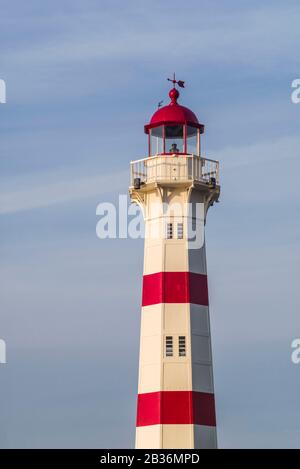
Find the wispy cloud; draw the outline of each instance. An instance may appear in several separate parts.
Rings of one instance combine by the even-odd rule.
[[[252,166],[258,169],[263,165],[267,163],[271,163],[275,165],[279,162],[284,167],[290,168],[291,160],[295,160],[297,165],[299,160],[298,154],[295,152],[295,148],[299,148],[300,142],[300,136],[296,135],[297,136],[281,137],[276,139],[259,142],[255,141],[249,145],[231,146],[216,152],[215,155],[220,161],[222,161],[225,168],[245,166]]]
[[[300,137],[286,137],[280,139],[236,147],[230,147],[217,152],[213,156],[221,162],[221,175],[227,179],[227,187],[232,179],[235,188],[239,188],[239,204],[251,202],[253,204],[261,201],[261,192],[253,192],[252,175],[257,184],[262,183],[265,189],[264,194],[264,201],[286,200],[292,197],[297,197],[297,186],[293,184],[288,184],[283,192],[274,193],[272,188],[275,181],[279,184],[282,179],[291,176],[300,165],[300,161],[294,149],[300,146]],[[33,174],[29,176],[20,176],[16,179],[7,180],[0,199],[0,214],[5,214],[18,212],[70,202],[110,192],[116,193],[126,191],[129,180],[129,169],[110,173],[81,177],[76,175],[72,177],[68,171],[63,171]],[[236,193],[227,189],[226,197],[236,201]],[[22,186],[22,190],[14,189]]]
[[[20,33],[18,42],[2,52],[1,59],[3,69],[10,77],[10,89],[13,85],[15,73],[22,67],[24,80],[23,88],[19,82],[14,92],[14,96],[23,101],[45,95],[49,86],[65,97],[87,95],[99,88],[100,83],[103,90],[108,90],[112,83],[120,83],[120,74],[124,85],[127,80],[132,80],[132,62],[139,61],[140,66],[151,67],[152,63],[155,70],[173,69],[173,63],[180,64],[184,58],[184,67],[194,67],[197,63],[214,68],[218,64],[224,66],[248,67],[252,72],[257,71],[269,74],[275,70],[282,71],[284,64],[296,67],[297,61],[295,44],[300,41],[300,32],[298,22],[300,11],[299,5],[271,5],[244,11],[224,11],[217,8],[213,15],[203,15],[196,9],[183,9],[180,20],[177,9],[166,9],[155,3],[145,16],[145,8],[138,8],[136,4],[131,2],[121,16],[109,14],[101,6],[83,14],[80,10],[72,13],[72,20],[63,8],[61,15],[50,13],[42,37],[39,30],[28,39],[24,31],[24,38]],[[33,21],[29,18],[35,29],[38,18]],[[53,35],[53,28],[57,28],[57,33]],[[148,80],[146,74],[143,79]]]
[[[258,8],[255,4],[252,10],[223,13],[219,16],[217,11],[214,16],[202,18],[198,15],[190,16],[191,10],[183,10],[183,21],[178,22],[178,11],[162,10],[156,5],[145,18],[145,9],[139,10],[134,3],[129,5],[123,16],[116,15],[113,19],[101,8],[84,15],[79,11],[70,22],[67,14],[49,16],[49,23],[58,22],[62,32],[64,21],[67,29],[64,33],[60,32],[55,40],[51,36],[38,43],[34,42],[12,50],[2,58],[4,62],[43,63],[59,62],[63,63],[77,61],[81,63],[92,60],[114,59],[125,60],[143,58],[161,60],[167,59],[161,52],[162,43],[173,58],[185,57],[194,61],[196,57],[209,61],[221,60],[223,62],[248,62],[253,58],[256,66],[264,66],[265,57],[268,56],[269,62],[280,59],[278,53],[283,47],[286,51],[285,59],[295,59],[295,41],[300,38],[299,22],[300,6],[272,5]],[[185,39],[176,41],[176,47],[174,47],[174,24],[176,24],[176,35]],[[117,27],[118,34],[113,34]],[[165,21],[168,14],[168,22]]]
[[[38,208],[61,204],[87,198],[92,196],[99,195],[114,191],[121,191],[124,187],[124,181],[128,181],[128,172],[118,173],[104,174],[72,180],[68,179],[50,183],[48,181],[43,185],[41,185],[41,175],[38,180],[33,178],[35,186],[20,190],[13,190],[2,193],[0,201],[0,214],[5,214],[14,213],[22,211],[32,210]]]

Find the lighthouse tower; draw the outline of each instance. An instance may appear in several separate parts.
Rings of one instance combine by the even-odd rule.
[[[217,444],[208,294],[204,225],[208,209],[219,198],[219,163],[201,156],[201,137],[205,129],[192,111],[178,103],[179,93],[177,86],[183,87],[184,82],[178,81],[173,77],[173,88],[169,91],[170,103],[155,112],[145,130],[148,137],[148,157],[131,162],[131,181],[129,191],[132,200],[141,206],[145,222],[145,236],[139,371],[137,409],[136,448],[216,448]]]

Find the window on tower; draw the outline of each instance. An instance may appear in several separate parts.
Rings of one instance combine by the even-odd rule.
[[[184,336],[179,336],[179,357],[185,357],[186,355],[186,337]]]
[[[183,223],[178,223],[177,226],[177,238],[179,239],[183,239]]]
[[[167,239],[173,239],[173,223],[167,223],[167,230],[166,235]]]
[[[171,336],[166,336],[165,349],[165,353],[166,357],[172,357],[173,355],[173,337]]]

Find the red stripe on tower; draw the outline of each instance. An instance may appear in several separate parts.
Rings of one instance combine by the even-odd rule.
[[[207,276],[202,274],[187,272],[160,272],[143,276],[143,282],[142,307],[160,303],[191,303],[206,306],[208,306],[208,297]]]
[[[191,424],[211,426],[216,426],[214,394],[194,391],[162,391],[142,394],[138,394],[137,415],[137,427],[162,424]]]

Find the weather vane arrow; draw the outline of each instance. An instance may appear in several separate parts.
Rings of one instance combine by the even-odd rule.
[[[175,72],[173,75],[173,79],[169,78],[167,78],[167,80],[173,83],[175,88],[176,83],[179,87],[184,88],[185,86],[185,82],[181,80],[176,81]]]

